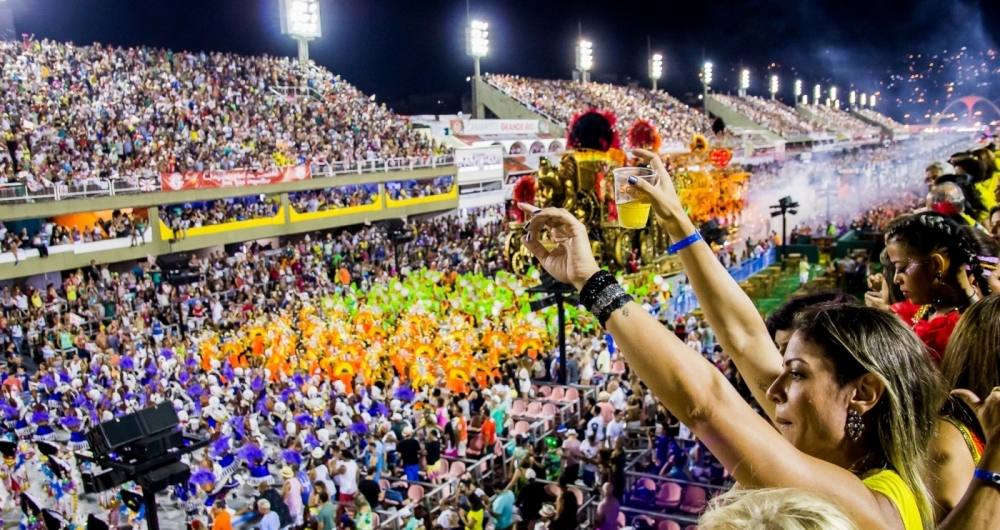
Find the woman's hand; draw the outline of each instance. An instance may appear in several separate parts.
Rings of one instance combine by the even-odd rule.
[[[671,178],[659,156],[647,150],[637,149],[632,152],[648,162],[657,173],[657,181],[654,185],[639,178],[634,185],[641,189],[650,195],[652,208],[660,225],[675,241],[691,235],[693,227],[684,210]]]
[[[544,269],[560,282],[571,284],[579,290],[591,276],[600,270],[593,255],[585,226],[566,210],[551,208],[541,210],[531,204],[519,203],[519,208],[533,218],[524,226],[529,231],[521,242],[539,261]],[[540,240],[542,230],[547,230],[550,238],[557,245],[549,251]]]
[[[951,394],[957,397],[963,401],[975,412],[986,439],[986,444],[995,444],[1000,443],[1000,387],[995,387],[985,400],[982,400],[971,391],[963,389],[952,390]]]

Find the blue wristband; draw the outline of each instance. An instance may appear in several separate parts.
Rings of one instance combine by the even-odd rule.
[[[995,485],[1000,486],[1000,473],[996,473],[985,470],[980,469],[976,468],[974,472],[974,478],[988,482],[989,482]]]
[[[699,231],[696,230],[694,234],[685,238],[670,246],[667,251],[671,255],[676,253],[699,241],[704,241]]]

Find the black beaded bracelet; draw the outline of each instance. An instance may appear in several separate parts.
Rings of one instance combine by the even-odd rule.
[[[633,301],[633,297],[623,292],[621,295],[615,298],[609,303],[604,306],[596,315],[601,326],[604,327],[607,321],[613,313],[624,306],[629,302]]]
[[[617,280],[611,273],[601,270],[591,276],[580,291],[580,303],[589,310],[592,310],[593,306],[601,292],[610,285],[617,285]]]

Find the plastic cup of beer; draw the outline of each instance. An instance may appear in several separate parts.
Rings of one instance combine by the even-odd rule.
[[[651,203],[650,196],[635,185],[629,184],[628,179],[632,177],[645,180],[651,184],[656,184],[657,172],[649,168],[636,167],[614,168],[613,173],[615,188],[615,202],[617,207],[619,225],[624,228],[631,229],[643,229],[647,225]]]

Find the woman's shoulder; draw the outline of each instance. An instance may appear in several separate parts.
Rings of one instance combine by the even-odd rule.
[[[922,522],[915,494],[895,471],[887,469],[883,469],[862,479],[863,484],[871,491],[880,495],[892,503],[896,509],[902,521],[904,530],[919,530],[923,528]]]

